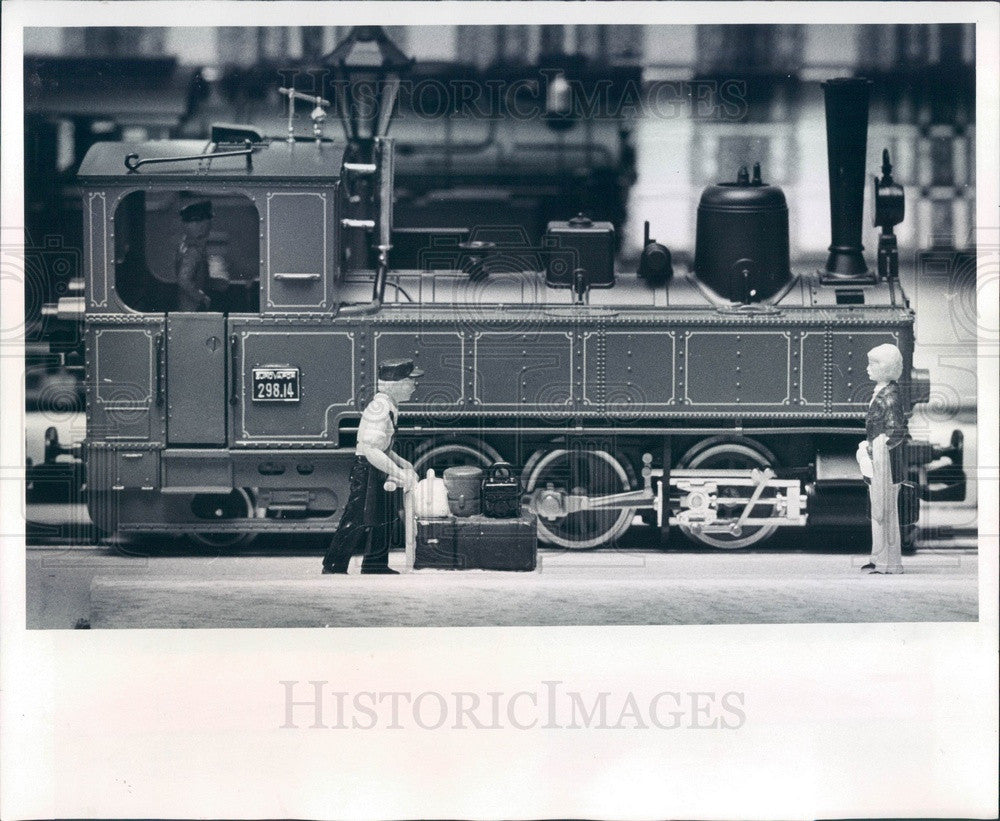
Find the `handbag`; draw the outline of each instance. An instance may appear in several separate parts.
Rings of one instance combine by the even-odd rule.
[[[485,516],[493,518],[515,518],[520,515],[521,497],[521,484],[519,478],[514,474],[512,466],[506,462],[497,462],[489,468],[482,482],[481,500],[482,504],[482,512]]]

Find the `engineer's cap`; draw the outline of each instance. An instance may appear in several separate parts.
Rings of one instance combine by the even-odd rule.
[[[202,200],[190,204],[184,207],[180,211],[180,216],[183,222],[191,222],[208,220],[212,218],[212,205],[210,200]]]

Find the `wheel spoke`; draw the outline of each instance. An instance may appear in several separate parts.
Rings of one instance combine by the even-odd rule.
[[[549,485],[568,493],[580,493],[590,496],[601,496],[628,490],[631,486],[631,478],[623,464],[610,454],[603,451],[557,449],[537,452],[527,461],[525,487],[529,491]],[[539,520],[539,536],[544,541],[561,546],[575,549],[599,547],[611,543],[627,529],[634,514],[634,509],[619,510],[588,510],[572,513],[554,521]]]

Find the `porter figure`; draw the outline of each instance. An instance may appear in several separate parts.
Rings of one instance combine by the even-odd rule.
[[[383,361],[378,368],[378,391],[363,412],[358,431],[355,461],[351,470],[349,496],[338,527],[323,562],[323,573],[346,573],[351,556],[365,545],[361,573],[396,574],[388,566],[390,535],[400,513],[393,494],[383,488],[389,478],[406,492],[412,490],[418,480],[412,464],[392,451],[399,403],[410,399],[416,388],[416,379],[424,374],[408,359]]]

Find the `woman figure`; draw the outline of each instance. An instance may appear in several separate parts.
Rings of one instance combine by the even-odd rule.
[[[902,399],[897,382],[902,373],[903,361],[901,353],[895,345],[883,344],[868,351],[868,377],[876,383],[866,419],[866,440],[859,444],[857,458],[862,474],[869,482],[872,530],[872,547],[871,560],[861,568],[876,574],[902,573],[901,552],[901,538],[898,511],[899,488],[906,475],[905,444],[908,430]]]

